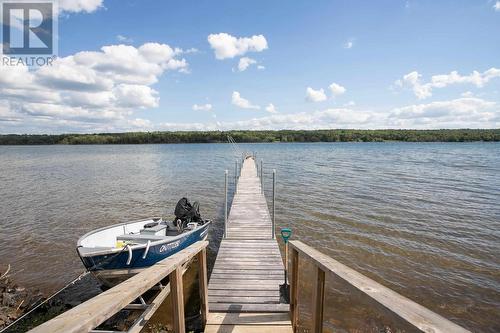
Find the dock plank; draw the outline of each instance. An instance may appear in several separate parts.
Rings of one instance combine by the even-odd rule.
[[[283,272],[284,268],[282,256],[276,240],[272,238],[272,222],[266,200],[261,190],[261,185],[253,158],[248,158],[244,161],[238,182],[237,189],[228,218],[226,237],[222,240],[208,286],[209,304],[209,315],[205,332],[230,332],[234,333],[259,332],[292,332],[288,304],[280,304],[279,286],[283,283]]]

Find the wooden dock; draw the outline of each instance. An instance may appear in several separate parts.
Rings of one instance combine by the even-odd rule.
[[[207,333],[234,333],[267,332],[276,333],[306,332],[322,333],[324,318],[324,303],[328,296],[325,286],[326,279],[340,280],[351,293],[362,296],[370,307],[392,321],[392,326],[403,331],[471,333],[465,329],[320,252],[297,240],[291,240],[289,244],[290,304],[280,304],[280,286],[283,282],[283,264],[277,242],[273,236],[273,224],[261,186],[254,157],[247,157],[243,163],[229,218],[225,218],[225,236],[221,244],[210,280],[207,285],[206,249],[209,242],[200,241],[159,262],[127,280],[30,331],[32,333],[75,333],[80,332],[101,333],[116,332],[139,333],[145,326],[170,293],[172,304],[172,330],[176,333],[185,333],[183,274],[193,260],[197,257],[201,317]],[[112,331],[98,327],[121,310],[143,311],[126,331]],[[312,327],[306,327],[301,324],[298,304],[309,304],[312,317]],[[299,281],[304,278],[313,283],[312,292],[308,292],[305,300],[303,293],[298,292]],[[299,261],[305,260],[313,264],[313,273],[300,271]],[[147,301],[142,297],[153,290],[156,294],[153,299]],[[168,285],[163,284],[168,276]]]
[[[271,332],[275,333],[286,332],[292,332],[289,310],[289,305],[280,303],[279,285],[283,283],[283,273],[284,267],[277,241],[273,238],[272,221],[258,175],[255,161],[253,157],[247,157],[243,162],[225,232],[226,237],[222,240],[218,254],[209,282],[208,294],[210,314],[207,319],[206,332]]]

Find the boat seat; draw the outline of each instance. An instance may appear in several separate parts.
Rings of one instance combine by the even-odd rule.
[[[160,240],[163,240],[167,237],[163,236],[159,236],[151,234],[126,234],[118,236],[117,237],[117,241],[131,241],[137,243],[147,243],[148,240],[152,242]]]

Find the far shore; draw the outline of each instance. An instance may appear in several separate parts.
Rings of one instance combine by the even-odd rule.
[[[449,129],[427,130],[400,130],[394,129],[372,130],[342,129],[333,129],[329,130],[280,130],[252,131],[248,130],[240,131],[180,131],[148,132],[103,133],[85,134],[6,134],[0,135],[0,145],[56,145],[107,144],[151,144],[182,143],[227,143],[229,137],[237,143],[305,142],[390,142],[394,141],[405,142],[473,142],[480,141],[495,142],[500,141],[500,129]]]

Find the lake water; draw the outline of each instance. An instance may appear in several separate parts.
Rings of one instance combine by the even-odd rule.
[[[292,227],[293,236],[417,302],[476,332],[499,332],[500,325],[500,143],[316,143],[312,144],[243,144],[240,149],[256,152],[259,159],[263,157],[268,199],[271,182],[271,170],[276,168],[278,176],[276,219],[278,227]],[[233,176],[235,156],[229,144],[182,144],[178,145],[68,146],[0,146],[0,270],[11,263],[14,281],[49,292],[62,286],[84,270],[76,254],[75,245],[78,237],[93,229],[115,223],[151,216],[172,215],[177,200],[184,196],[200,202],[203,216],[216,220],[210,234],[210,257],[213,262],[222,233],[224,168]],[[345,326],[345,318],[356,317],[344,306],[345,314],[327,323],[329,328]],[[326,302],[332,308],[338,296]]]

